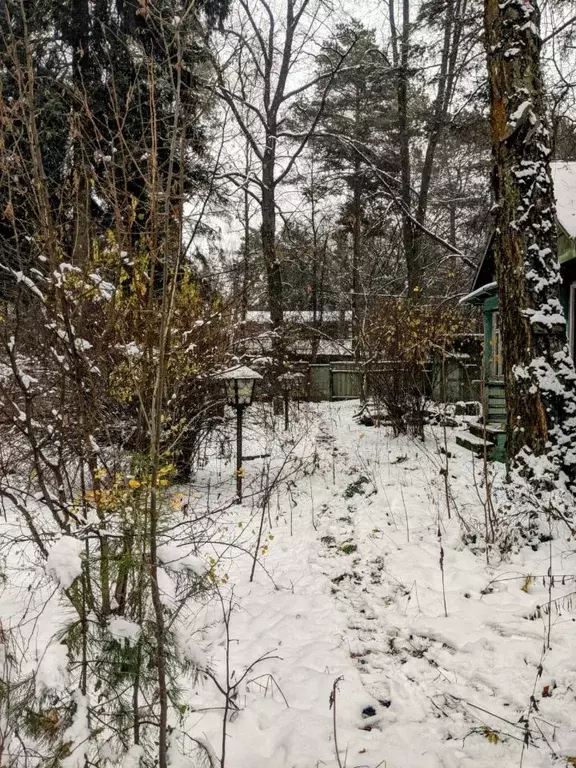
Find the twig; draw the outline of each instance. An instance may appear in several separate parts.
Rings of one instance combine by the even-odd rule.
[[[338,765],[338,768],[344,768],[341,761],[339,754],[337,735],[337,722],[336,707],[338,684],[343,679],[343,675],[334,680],[329,699],[329,708],[332,709],[333,715],[333,730],[335,749],[336,757]]]

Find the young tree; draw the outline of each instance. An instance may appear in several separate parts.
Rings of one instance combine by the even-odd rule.
[[[555,205],[550,169],[550,134],[546,118],[544,89],[541,68],[540,12],[536,0],[513,0],[507,3],[485,0],[485,28],[488,65],[495,207],[494,249],[499,292],[507,411],[507,447],[509,459],[522,461],[537,476],[542,473],[544,456],[549,460],[548,469],[566,473],[573,484],[576,479],[576,456],[573,448],[576,437],[576,374],[566,341],[566,325],[559,294],[560,278],[557,256]]]
[[[69,619],[62,629],[70,683],[60,695],[35,684],[34,677],[1,682],[17,691],[10,714],[19,731],[41,749],[37,763],[55,765],[121,764],[125,759],[167,768],[170,718],[177,713],[178,686],[191,666],[177,641],[177,610],[164,603],[162,545],[173,497],[168,488],[183,454],[189,451],[191,413],[185,402],[205,386],[207,367],[222,365],[228,334],[219,334],[220,297],[200,289],[185,254],[182,238],[184,197],[189,185],[188,165],[204,145],[196,106],[203,100],[182,60],[196,50],[193,66],[201,63],[206,20],[197,4],[188,16],[178,17],[179,3],[114,3],[104,1],[40,5],[7,2],[1,29],[5,46],[1,75],[5,99],[0,100],[0,199],[4,206],[1,244],[12,260],[0,264],[11,285],[10,304],[0,328],[0,355],[8,373],[0,381],[3,438],[13,446],[0,474],[0,497],[17,514],[39,560],[50,570],[52,543],[72,566],[72,576],[57,576]],[[200,567],[188,582],[187,589],[205,589],[207,567]],[[117,621],[131,628],[130,643],[113,636]],[[46,10],[45,30],[32,8]],[[14,747],[26,750],[26,742],[19,738]]]

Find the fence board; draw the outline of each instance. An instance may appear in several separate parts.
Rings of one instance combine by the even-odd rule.
[[[366,394],[370,396],[374,385],[379,378],[386,375],[397,376],[400,371],[398,362],[386,361],[367,369],[360,367],[353,361],[336,361],[328,364],[312,364],[308,366],[309,398],[314,401],[356,399],[361,396],[362,377],[365,378]],[[446,367],[446,380],[443,386],[440,381],[442,373],[441,366],[437,363],[426,367],[423,373],[423,387],[434,400],[439,401],[445,398],[448,402],[460,400],[478,399],[474,379],[477,373],[476,367],[452,359]]]
[[[314,401],[323,401],[331,399],[331,373],[329,364],[315,364],[309,366],[309,385],[310,399]]]

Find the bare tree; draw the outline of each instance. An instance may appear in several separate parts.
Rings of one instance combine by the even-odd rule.
[[[401,165],[401,198],[405,213],[403,219],[403,241],[409,292],[413,295],[422,290],[426,266],[427,237],[425,229],[438,148],[451,118],[451,109],[458,84],[476,52],[480,28],[471,9],[469,0],[450,0],[440,5],[434,2],[423,4],[418,20],[409,0],[402,0],[399,11],[394,0],[388,0],[388,10],[392,59],[396,73],[399,149]],[[411,94],[413,78],[420,72],[413,53],[413,32],[418,21],[442,36],[437,61],[432,65],[435,75],[430,83],[434,93],[430,107],[427,111],[424,130],[425,146],[423,162],[418,175],[416,169],[410,140],[415,131]],[[420,181],[416,187],[417,175]]]
[[[261,242],[266,273],[269,310],[274,328],[282,327],[284,307],[282,273],[277,251],[277,189],[287,180],[315,129],[322,112],[334,74],[344,65],[344,55],[330,71],[310,78],[306,72],[306,62],[316,54],[318,33],[321,27],[322,4],[308,0],[285,0],[282,5],[282,17],[268,0],[239,0],[236,14],[223,32],[223,44],[219,53],[217,91],[229,107],[259,166],[251,174],[231,173],[232,178],[238,186],[246,185],[250,195],[258,201],[261,214]],[[296,143],[287,123],[292,105],[309,89],[323,83],[324,95],[304,134],[298,135]]]

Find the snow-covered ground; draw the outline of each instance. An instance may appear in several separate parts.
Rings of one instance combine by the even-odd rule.
[[[352,419],[358,403],[303,405],[287,433],[271,430],[274,420],[264,405],[251,408],[244,454],[261,456],[246,462],[244,504],[228,507],[199,550],[204,561],[215,560],[221,598],[187,605],[190,650],[210,671],[189,690],[186,720],[172,736],[173,752],[190,752],[195,738],[221,756],[224,697],[217,688],[233,688],[234,695],[226,731],[226,768],[493,768],[576,765],[576,660],[575,547],[564,532],[535,548],[525,547],[503,559],[492,553],[488,563],[483,542],[485,492],[482,466],[454,443],[455,430],[428,432],[426,442],[393,438],[386,428],[361,427]],[[190,519],[230,498],[234,484],[232,458],[210,456],[194,478],[188,513]],[[263,510],[260,489],[279,474],[279,480]],[[253,554],[263,520],[254,579],[250,581]],[[173,764],[193,768],[200,764],[192,757]],[[5,627],[11,622],[7,603],[2,614]],[[445,479],[448,471],[448,507]]]
[[[342,765],[397,768],[481,768],[490,766],[548,766],[576,755],[576,628],[569,598],[551,614],[551,648],[547,650],[547,616],[533,618],[541,604],[574,591],[575,560],[573,547],[563,538],[512,554],[507,562],[488,563],[480,545],[474,552],[461,541],[466,523],[481,534],[484,521],[482,467],[454,443],[454,430],[448,432],[451,520],[447,515],[444,476],[443,433],[428,437],[426,443],[392,438],[386,429],[359,427],[352,418],[358,403],[312,405],[293,428],[294,438],[305,435],[305,446],[296,446],[301,455],[316,453],[307,475],[299,476],[294,489],[273,496],[265,533],[273,536],[253,584],[248,582],[249,562],[236,557],[228,569],[227,594],[233,589],[231,665],[237,676],[265,653],[279,657],[259,663],[240,686],[237,712],[228,727],[227,758],[232,768],[307,768],[336,765],[335,735]],[[222,726],[220,711],[190,716],[190,730],[218,745]],[[224,637],[220,626],[205,636],[206,647],[216,647],[216,670],[224,674]],[[198,708],[222,704],[208,685],[194,696]],[[239,509],[231,527],[248,522],[250,509]],[[336,730],[329,700],[336,679]],[[439,547],[444,549],[445,615]],[[550,596],[548,577],[551,555],[555,582]]]

